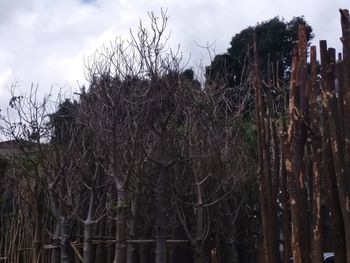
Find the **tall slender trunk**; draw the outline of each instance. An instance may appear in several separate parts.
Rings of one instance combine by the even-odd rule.
[[[122,184],[118,181],[116,182],[118,195],[117,198],[118,198],[117,209],[117,221],[116,236],[117,240],[116,245],[115,255],[113,263],[126,263],[126,258],[127,252],[126,254],[127,242],[127,232],[126,215],[127,203],[125,191]]]
[[[42,228],[41,217],[35,219],[35,229],[34,244],[33,257],[32,262],[35,263],[39,263],[40,261],[42,249]]]
[[[280,170],[281,176],[280,174],[281,180],[281,198],[283,209],[283,259],[283,263],[288,263],[292,253],[291,252],[291,241],[290,236],[291,238],[290,229],[290,209],[288,192],[287,187],[287,176],[285,162],[286,148],[284,144],[282,145],[281,158],[281,172]],[[287,131],[285,122],[283,122],[283,134],[286,134]]]
[[[319,127],[320,116],[317,101],[318,88],[317,83],[316,56],[316,47],[312,45],[311,50],[311,80],[309,85],[310,91],[311,89],[310,96],[311,119],[312,121],[310,125],[314,133],[311,139],[312,145],[312,184],[313,182],[312,191],[312,226],[312,237],[311,262],[318,263],[322,261],[322,235],[321,206],[321,175],[320,173],[322,145],[321,134],[318,133]]]
[[[137,238],[137,229],[139,218],[140,200],[141,188],[141,184],[138,182],[136,186],[136,190],[134,194],[134,201],[132,207],[132,217],[130,223],[129,237],[132,240]],[[127,263],[138,263],[138,256],[137,245],[133,243],[129,243],[128,245],[127,252]]]
[[[40,261],[42,250],[42,234],[43,230],[42,227],[42,218],[43,214],[41,201],[40,198],[37,198],[36,201],[35,221],[34,240],[34,244],[33,257],[32,262],[35,263],[39,263]]]
[[[204,235],[204,208],[203,203],[202,190],[200,184],[200,182],[196,175],[196,191],[197,195],[196,216],[195,235],[195,239],[193,240],[194,252],[194,263],[203,263],[204,261],[204,246],[203,248],[205,236]]]
[[[280,259],[279,248],[279,237],[278,214],[278,191],[279,185],[280,157],[280,153],[279,142],[277,132],[276,121],[272,119],[276,113],[273,104],[272,88],[272,84],[274,81],[271,72],[272,67],[270,54],[268,54],[268,62],[267,77],[268,85],[267,89],[266,118],[266,139],[264,153],[265,151],[266,165],[266,172],[267,189],[269,197],[269,204],[270,224],[269,237],[271,245],[271,250],[272,260],[277,263]]]
[[[156,258],[156,263],[165,263],[167,255],[166,238],[167,233],[166,232],[166,226],[167,228],[165,211],[166,201],[165,197],[166,187],[168,168],[166,164],[160,164],[160,169],[158,175],[157,184],[155,193],[156,209],[156,252],[155,250]]]
[[[305,263],[310,262],[310,250],[307,202],[307,194],[305,180],[305,148],[307,136],[306,124],[305,123],[308,119],[308,106],[309,102],[308,97],[309,95],[307,87],[307,65],[306,61],[307,55],[306,30],[305,26],[300,25],[298,35],[298,43],[293,53],[292,73],[290,83],[289,110],[288,118],[289,120],[287,137],[285,141],[285,147],[287,147],[285,163],[288,180],[288,188],[290,196],[290,201],[292,224],[292,249],[294,262],[299,263]]]
[[[108,255],[106,244],[100,243],[99,243],[96,248],[95,261],[93,262],[108,262],[107,259],[107,253]],[[109,236],[109,234],[107,231],[107,221],[108,223],[106,216],[99,221],[98,227],[98,236]]]
[[[309,119],[309,96],[310,94],[307,81],[307,76],[308,72],[307,67],[307,48],[306,27],[300,24],[298,32],[298,59],[299,57],[297,72],[297,85],[299,89],[299,102],[298,131],[296,140],[295,163],[296,175],[298,178],[300,198],[299,216],[301,221],[300,228],[302,240],[301,239],[303,263],[310,262],[310,250],[309,225],[307,203],[306,174],[306,161],[305,150],[307,139],[307,128],[306,124]]]
[[[270,149],[271,143],[270,120],[269,116],[265,116],[264,102],[262,93],[257,50],[255,35],[253,48],[254,54],[254,60],[252,67],[254,73],[253,78],[253,85],[255,90],[256,108],[256,118],[258,134],[258,176],[259,192],[261,208],[261,215],[263,239],[263,249],[264,257],[260,259],[263,260],[267,263],[278,263],[278,250],[277,215],[276,206],[277,198],[274,194],[273,179],[271,165],[271,160]]]
[[[296,49],[294,48],[293,60],[292,65],[292,70],[290,84],[289,106],[288,121],[288,132],[286,135],[285,143],[284,147],[286,148],[285,164],[287,176],[287,181],[288,189],[290,200],[290,205],[292,224],[292,240],[291,245],[294,262],[298,263],[302,263],[302,242],[301,229],[300,227],[302,223],[300,219],[300,201],[299,184],[295,167],[295,162],[294,157],[296,153],[295,149],[296,145],[295,140],[298,130],[296,112],[298,107],[298,103],[299,97],[297,86],[297,79],[298,57],[296,53]]]
[[[61,261],[60,256],[60,244],[59,240],[60,232],[60,224],[58,223],[56,223],[53,240],[52,239],[52,243],[54,247],[52,251],[51,258],[51,263],[59,263]]]
[[[204,259],[205,259],[204,249],[202,245],[200,244],[196,244],[194,248],[194,255],[193,262],[196,263],[205,263]],[[197,243],[199,243],[198,240]]]
[[[179,244],[172,247],[172,251],[171,256],[169,259],[169,263],[171,263],[184,262],[184,263],[188,262],[188,253],[189,249],[188,248],[188,244],[183,243],[185,244]],[[184,240],[188,238],[186,235],[182,225],[178,225],[173,229],[172,234],[172,239],[179,240]]]
[[[152,261],[151,256],[151,250],[149,246],[145,245],[141,245],[140,250],[140,263],[150,263],[155,261]]]
[[[61,263],[73,263],[74,261],[74,253],[70,244],[71,229],[71,225],[68,219],[67,218],[62,216],[60,219],[60,238],[61,258]]]
[[[336,181],[334,177],[330,184],[330,192],[329,203],[331,215],[331,227],[332,249],[335,254],[335,263],[343,263],[346,258],[345,235],[344,226],[344,222],[342,217],[341,210],[338,197]]]
[[[344,222],[344,227],[346,240],[347,262],[350,262],[350,212],[348,206],[350,195],[349,188],[350,178],[347,176],[346,171],[348,168],[346,165],[346,160],[344,160],[346,156],[341,132],[341,128],[340,123],[338,117],[338,104],[336,95],[335,90],[334,76],[335,72],[335,50],[330,48],[328,51],[328,60],[329,64],[327,68],[326,81],[326,88],[325,86],[326,93],[325,97],[326,97],[327,108],[329,115],[329,122],[330,136],[333,155],[334,161],[335,172],[337,181],[337,187],[340,204]]]
[[[337,263],[343,263],[346,256],[344,222],[342,216],[340,205],[336,179],[334,161],[331,144],[329,124],[329,117],[328,113],[326,93],[322,91],[322,106],[323,132],[322,136],[323,152],[323,170],[327,172],[322,173],[322,177],[328,186],[328,192],[329,196],[327,201],[331,214],[331,222],[332,226],[331,228],[333,240],[332,244],[333,244],[335,255],[335,259]],[[322,79],[321,83],[323,90],[327,85],[326,80],[326,76],[328,64],[327,46],[327,42],[321,39],[320,44],[321,70]]]
[[[84,263],[92,263],[93,261],[93,249],[92,240],[93,224],[93,220],[94,200],[94,188],[92,188],[90,195],[89,205],[87,218],[84,222],[84,242],[83,253]]]
[[[224,216],[223,221],[224,228],[223,245],[223,262],[226,263],[234,263],[238,262],[238,256],[236,246],[235,233],[235,229],[236,221],[239,211],[236,212],[236,215],[232,215],[232,211],[229,204],[228,205],[229,200],[227,200],[223,202],[223,212]]]
[[[92,263],[93,261],[93,255],[92,236],[92,230],[93,226],[91,222],[92,221],[85,220],[84,225],[84,244],[83,253],[84,263]]]
[[[264,174],[264,156],[263,152],[264,146],[264,123],[263,104],[261,91],[259,71],[257,53],[256,40],[254,35],[254,47],[253,51],[254,57],[254,61],[252,67],[254,73],[253,84],[255,92],[256,116],[257,127],[258,137],[258,172],[257,170],[258,177],[259,195],[261,215],[262,242],[262,247],[261,251],[264,255],[261,257],[259,257],[261,261],[259,262],[268,263],[270,260],[270,255],[269,251],[270,247],[269,245],[268,234],[267,209],[267,201],[265,197]]]
[[[109,245],[107,248],[107,258],[106,262],[108,263],[113,262],[114,257],[116,248],[115,249],[115,245]],[[115,235],[115,230],[114,221],[111,220],[107,218],[106,219],[108,230],[107,229],[108,236],[112,236]]]
[[[340,169],[336,169],[337,182],[340,205],[343,217],[346,241],[346,262],[350,263],[350,211],[349,207],[350,199],[350,128],[350,118],[348,117],[350,113],[350,17],[348,9],[340,9],[341,17],[343,51],[344,58],[342,64],[344,65],[342,75],[343,86],[342,89],[342,96],[343,100],[342,104],[343,108],[342,114],[344,115],[343,123],[339,124],[339,119],[335,115],[334,125],[330,126],[332,132],[333,127],[333,133],[332,146],[333,152],[338,152],[339,162],[335,158],[335,167],[338,163]],[[343,132],[340,139],[338,136],[337,129],[341,133],[341,128],[343,128]],[[332,72],[335,65],[330,67]],[[336,97],[331,99],[336,101]],[[338,107],[338,102],[335,107]],[[333,59],[333,54],[331,56]],[[334,105],[332,105],[333,109]]]

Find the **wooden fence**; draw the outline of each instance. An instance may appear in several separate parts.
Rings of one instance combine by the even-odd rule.
[[[295,45],[291,69],[288,95],[284,94],[277,74],[268,73],[267,80],[260,80],[258,54],[256,48],[252,51],[254,59],[252,60],[253,82],[256,98],[256,117],[258,134],[259,176],[263,242],[261,262],[279,262],[281,256],[285,263],[293,256],[295,263],[321,262],[323,253],[327,251],[335,252],[336,262],[350,262],[350,117],[350,19],[348,10],[340,9],[343,51],[336,56],[335,48],[328,48],[326,40],[320,41],[319,55],[321,60],[320,69],[317,61],[316,46],[307,47],[305,25],[299,28],[299,40]],[[288,106],[280,111],[275,110],[279,97],[275,94],[283,94],[284,97],[288,96]],[[269,62],[271,72],[274,68],[273,63]],[[254,48],[258,39],[254,41]],[[282,241],[282,249],[279,248]]]

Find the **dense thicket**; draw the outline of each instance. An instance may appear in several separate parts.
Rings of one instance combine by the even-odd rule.
[[[57,107],[51,108],[52,97],[39,99],[34,86],[26,96],[13,91],[8,115],[1,115],[1,130],[4,141],[0,143],[0,210],[0,258],[10,262],[111,262],[115,263],[216,262],[288,262],[293,255],[295,262],[321,262],[323,251],[335,251],[337,262],[349,262],[348,192],[348,123],[344,117],[348,111],[349,32],[350,20],[347,10],[341,10],[345,59],[335,62],[335,52],[321,43],[321,73],[317,75],[315,46],[311,48],[311,61],[307,64],[308,42],[313,36],[311,28],[301,16],[286,22],[276,17],[234,35],[227,53],[216,57],[206,71],[206,82],[201,84],[196,78],[192,69],[183,68],[181,59],[167,47],[166,29],[167,17],[163,12],[160,17],[150,14],[150,24],[147,28],[141,23],[136,33],[131,32],[129,42],[118,41],[96,52],[87,63],[89,84],[82,88],[78,97],[58,102]],[[293,44],[298,37],[298,45]]]
[[[13,152],[6,157],[10,165],[2,177],[4,185],[8,184],[9,193],[4,203],[12,203],[12,213],[2,213],[2,227],[10,226],[1,240],[1,253],[9,262],[22,261],[74,262],[78,257],[86,262],[209,262],[214,258],[224,262],[251,262],[255,261],[258,224],[256,198],[254,191],[254,166],[247,151],[251,146],[246,142],[240,113],[232,110],[232,105],[223,92],[202,88],[191,70],[181,69],[181,60],[168,51],[164,36],[167,18],[163,15],[160,19],[151,14],[150,32],[141,24],[137,33],[132,35],[128,47],[120,42],[97,52],[92,58],[88,67],[90,82],[76,101],[64,100],[52,114],[47,104],[48,97],[42,102],[37,99],[35,89],[27,96],[13,96],[11,107],[16,117],[3,116],[3,133],[10,138]]]

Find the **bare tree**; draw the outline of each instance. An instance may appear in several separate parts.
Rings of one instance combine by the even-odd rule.
[[[20,149],[27,159],[27,161],[34,164],[36,168],[36,174],[34,180],[35,184],[40,188],[36,194],[41,195],[36,199],[41,201],[42,195],[47,197],[46,201],[56,221],[56,230],[53,236],[55,243],[60,249],[52,253],[52,262],[57,262],[60,257],[61,262],[73,262],[73,253],[70,244],[72,216],[72,212],[69,208],[67,201],[67,180],[71,174],[76,172],[78,160],[75,159],[75,153],[73,147],[75,139],[78,134],[77,130],[70,129],[70,139],[65,143],[52,143],[52,138],[54,131],[50,118],[50,114],[54,111],[54,105],[50,103],[50,96],[45,96],[41,101],[37,94],[37,88],[32,87],[28,96],[22,95],[17,96],[13,91],[10,105],[12,112],[9,110],[7,116],[2,116],[2,132],[20,145]],[[39,246],[34,251],[34,259],[38,260],[41,248],[40,234],[42,230],[38,228],[38,233],[35,235],[38,240],[34,242]],[[41,219],[39,218],[38,227],[41,227]],[[38,209],[37,215],[42,215]],[[31,147],[24,147],[27,145]]]

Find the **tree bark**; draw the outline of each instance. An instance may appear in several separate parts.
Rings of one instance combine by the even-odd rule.
[[[289,198],[287,186],[287,175],[285,163],[286,149],[285,145],[283,143],[282,147],[281,156],[281,176],[280,174],[281,180],[281,199],[283,208],[283,212],[282,217],[283,215],[283,263],[288,263],[292,253],[291,250],[291,242],[290,225],[289,220],[290,222],[290,211]],[[284,121],[283,123],[283,134],[287,133],[286,125]]]
[[[349,206],[350,200],[350,129],[350,118],[348,118],[350,111],[350,36],[350,18],[349,11],[345,9],[340,9],[341,17],[343,51],[344,58],[343,61],[344,66],[343,75],[343,83],[344,83],[342,91],[343,102],[342,103],[344,116],[343,123],[339,125],[339,121],[335,115],[334,118],[335,124],[330,127],[332,132],[333,127],[333,134],[332,147],[333,153],[337,153],[339,157],[339,162],[335,158],[335,166],[339,165],[340,170],[336,168],[336,173],[340,205],[343,217],[346,241],[346,262],[350,263],[350,210]],[[340,132],[341,127],[343,127],[343,132],[342,136],[337,138],[337,130]],[[337,101],[330,93],[332,101]],[[332,108],[334,103],[330,101]],[[333,54],[331,56],[333,59]],[[331,71],[333,71],[332,67]]]
[[[344,147],[341,131],[341,126],[338,117],[338,104],[335,89],[335,50],[330,48],[328,51],[328,62],[326,78],[326,85],[324,89],[328,115],[329,119],[329,127],[332,150],[337,184],[338,195],[344,223],[344,228],[345,230],[347,262],[350,262],[350,212],[348,206],[350,196],[349,187],[349,178],[346,173],[347,168],[345,159],[346,157],[345,151],[346,147],[346,142]]]
[[[115,247],[116,243],[113,245],[109,245],[107,248],[107,258],[106,262],[108,263],[113,262],[116,248]],[[115,235],[115,232],[114,221],[111,220],[107,218],[106,220],[108,229],[108,235],[111,236]]]
[[[130,223],[130,225],[129,236],[132,240],[137,238],[137,228],[139,221],[140,198],[141,186],[141,185],[138,181],[134,195],[134,200],[132,208],[132,217]],[[127,253],[127,263],[138,263],[138,248],[136,244],[130,243],[128,244]]]
[[[165,210],[166,201],[165,197],[166,185],[168,169],[167,165],[163,164],[160,164],[160,169],[158,174],[156,190],[155,189],[156,213],[156,251],[155,249],[156,258],[155,263],[165,263],[167,255],[166,238],[167,233],[166,232],[166,226],[167,228]]]
[[[237,218],[239,212],[238,210],[236,216],[232,215],[233,211],[230,209],[230,205],[228,204],[228,200],[227,200],[223,202],[223,209],[224,215],[223,222],[224,227],[223,246],[223,262],[226,263],[234,263],[238,262],[238,255],[236,247],[235,230]]]
[[[74,253],[71,247],[70,242],[71,231],[71,227],[70,223],[68,219],[64,217],[60,217],[60,238],[61,258],[61,263],[73,263],[74,261],[74,257],[73,255]]]
[[[92,236],[92,225],[91,221],[85,220],[84,225],[84,244],[83,253],[84,263],[92,263],[93,261],[93,255]]]
[[[107,263],[111,262],[107,260],[108,254],[108,249],[105,244],[101,243],[97,245],[95,258],[95,262],[109,262]],[[99,225],[98,234],[100,236],[110,236],[107,230],[107,228],[108,220],[106,216],[99,221],[98,227]]]
[[[34,244],[33,257],[32,262],[35,263],[39,263],[41,258],[42,248],[42,231],[43,233],[42,224],[42,215],[43,217],[42,204],[40,198],[41,194],[39,192],[39,197],[36,198],[36,204],[35,221],[34,240]]]
[[[275,202],[278,200],[274,196],[272,178],[270,149],[269,149],[271,141],[270,128],[270,119],[267,117],[265,121],[263,96],[262,95],[259,67],[255,35],[254,37],[254,45],[253,47],[254,61],[252,65],[253,73],[253,84],[255,92],[256,106],[256,117],[258,136],[258,176],[259,192],[261,208],[261,215],[263,239],[263,250],[265,263],[274,263],[278,262],[278,257],[277,222],[276,217],[277,215]]]
[[[199,243],[201,243],[199,240],[198,242],[195,242],[199,244],[195,244],[194,249],[194,255],[193,262],[196,263],[205,263],[204,258],[205,258],[203,246]]]
[[[145,245],[141,245],[140,250],[140,263],[150,263],[155,261],[152,261],[151,256],[151,248],[149,246]]]
[[[200,184],[200,182],[196,175],[195,184],[197,196],[196,215],[195,236],[194,241],[193,239],[194,255],[194,263],[203,263],[204,261],[204,250],[203,246],[205,237],[204,236],[204,210],[203,201],[202,190]]]
[[[306,165],[305,160],[305,148],[307,137],[306,122],[308,119],[308,104],[307,73],[307,65],[306,61],[307,55],[306,30],[304,25],[299,26],[298,40],[298,44],[294,51],[292,67],[292,74],[290,82],[289,112],[288,117],[289,120],[287,137],[285,142],[287,150],[285,163],[288,180],[288,188],[290,196],[290,200],[292,224],[292,247],[294,262],[299,263],[310,262],[310,250],[307,202],[307,194],[305,180],[306,175],[305,172]]]
[[[331,221],[332,227],[331,227],[335,257],[335,261],[338,263],[344,262],[346,256],[344,228],[344,224],[341,211],[337,186],[337,182],[335,173],[334,158],[333,158],[330,135],[329,120],[326,92],[322,92],[322,111],[323,127],[322,131],[323,167],[322,167],[325,172],[321,175],[325,182],[327,190],[328,197],[326,201],[331,213]],[[321,39],[320,44],[321,72],[321,85],[323,89],[327,86],[326,80],[328,61],[327,42]]]
[[[126,258],[127,252],[126,254],[127,242],[126,244],[127,236],[126,211],[127,207],[127,202],[125,194],[125,191],[120,183],[121,182],[116,182],[117,186],[118,195],[117,212],[117,227],[116,231],[117,231],[116,235],[117,239],[115,254],[114,260],[113,263],[126,263]]]
[[[92,216],[93,218],[94,202],[94,188],[92,188],[92,190],[90,194],[90,198],[89,202],[88,213],[86,220],[84,222],[84,242],[83,253],[84,263],[92,263],[93,261],[93,247],[92,243],[93,227],[93,221]]]
[[[60,254],[60,247],[59,249],[60,243],[59,239],[60,233],[60,224],[58,223],[56,223],[55,229],[54,236],[52,240],[52,243],[54,247],[52,251],[51,257],[51,261],[49,262],[55,263],[59,263],[61,261]]]
[[[298,108],[299,112],[298,121],[298,130],[296,138],[295,153],[294,159],[295,161],[295,175],[298,179],[298,191],[300,195],[299,213],[301,224],[299,225],[301,234],[302,258],[303,263],[310,262],[310,244],[309,231],[310,227],[309,222],[309,218],[307,205],[306,173],[305,150],[307,139],[307,129],[306,125],[309,119],[309,91],[307,81],[307,51],[306,28],[304,25],[300,25],[298,33],[298,59],[297,86],[299,90],[299,94],[298,99],[299,103]]]
[[[310,95],[311,121],[310,125],[313,132],[313,135],[311,139],[312,145],[312,181],[313,185],[311,190],[312,194],[312,224],[311,261],[315,263],[322,262],[323,256],[322,239],[322,235],[321,206],[321,177],[320,173],[322,146],[321,134],[319,132],[319,126],[320,116],[317,101],[318,88],[317,83],[316,55],[316,47],[312,45],[311,50],[311,80],[309,86],[311,91]]]
[[[287,180],[288,190],[290,198],[290,202],[292,225],[292,242],[291,242],[293,258],[295,263],[302,263],[302,240],[301,229],[300,208],[301,198],[299,188],[298,175],[297,171],[295,167],[295,162],[294,157],[296,154],[296,138],[298,129],[297,122],[297,113],[299,96],[297,86],[297,79],[298,57],[294,48],[294,52],[292,66],[292,73],[290,83],[289,108],[288,119],[288,130],[286,136],[285,142],[286,153],[285,164],[287,175]]]

